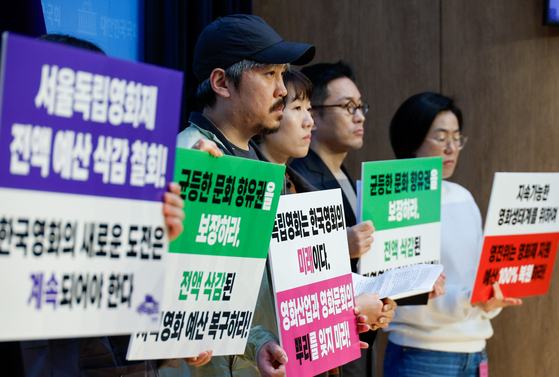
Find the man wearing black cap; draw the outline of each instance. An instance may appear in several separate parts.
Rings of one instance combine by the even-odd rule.
[[[192,113],[189,120],[190,126],[178,135],[177,147],[190,148],[196,144],[212,140],[224,154],[267,161],[251,138],[256,135],[277,132],[282,115],[287,93],[282,76],[289,64],[305,64],[311,61],[315,53],[315,46],[284,41],[264,20],[256,16],[234,15],[218,19],[206,27],[200,36],[195,47],[193,67],[195,75],[199,82],[197,97],[203,108],[203,113]],[[253,323],[266,325],[251,328],[244,356],[215,356],[210,363],[198,368],[191,368],[192,376],[243,376],[258,375],[255,368],[244,360],[254,361],[261,376],[284,376],[287,355],[280,346],[276,334],[267,329],[276,329],[275,312],[271,299],[271,289],[268,272],[266,268]]]
[[[193,112],[189,120],[191,126],[178,136],[179,147],[189,147],[202,137],[215,141],[224,153],[242,157],[265,160],[264,156],[258,156],[250,140],[254,135],[275,132],[279,126],[287,90],[283,84],[282,75],[289,64],[305,64],[311,61],[315,53],[315,46],[305,44],[286,42],[260,17],[245,15],[234,15],[218,19],[206,27],[200,36],[195,47],[193,66],[195,75],[199,82],[197,97],[204,109],[202,114]]]

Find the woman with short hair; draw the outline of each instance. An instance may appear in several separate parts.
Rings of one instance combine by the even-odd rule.
[[[504,298],[497,283],[493,287],[493,297],[486,302],[471,304],[470,299],[483,242],[481,214],[470,192],[456,183],[442,181],[441,222],[441,262],[447,277],[445,284],[446,294],[430,300],[426,306],[409,306],[399,308],[389,328],[389,341],[384,358],[384,375],[392,377],[439,376],[449,377],[456,376],[467,377],[479,376],[480,370],[487,367],[486,340],[494,334],[489,320],[494,318],[502,308],[511,305],[520,305],[522,300],[514,298]],[[443,179],[450,178],[454,172],[459,155],[467,140],[462,134],[463,123],[461,112],[452,99],[437,93],[426,92],[415,95],[406,100],[397,111],[390,124],[390,140],[397,158],[443,157]]]

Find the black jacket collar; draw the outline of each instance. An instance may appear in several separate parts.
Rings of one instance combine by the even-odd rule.
[[[201,113],[196,112],[192,112],[189,118],[189,123],[195,124],[197,126],[214,134],[223,145],[224,146],[217,144],[224,154],[231,155],[235,155],[234,151],[233,144],[229,142],[218,128],[208,119]],[[269,162],[267,158],[264,155],[259,149],[254,141],[250,139],[249,145],[254,149],[259,160]],[[222,147],[225,146],[225,149]]]
[[[322,175],[322,185],[327,189],[331,189],[340,188],[340,187],[336,179],[330,170],[316,152],[311,149],[309,149],[308,155],[304,158],[304,162],[305,162],[309,170],[318,174]],[[355,182],[344,165],[342,163],[341,169],[347,177],[351,184],[354,190],[356,190],[356,186]]]

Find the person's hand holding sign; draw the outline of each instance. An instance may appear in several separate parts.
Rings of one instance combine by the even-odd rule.
[[[365,315],[361,315],[362,310],[360,306],[355,306],[354,311],[355,316],[356,314],[357,320],[357,327],[358,333],[362,333],[366,332],[370,330],[370,326],[367,323],[369,318]],[[360,341],[360,348],[364,349],[369,348],[369,344],[363,341]]]
[[[168,191],[164,195],[163,202],[164,200],[163,211],[170,241],[172,241],[178,237],[183,231],[183,220],[185,216],[183,208],[184,208],[184,202],[180,196],[181,190],[180,185],[174,182],[169,183]]]
[[[212,356],[213,351],[209,350],[211,351],[206,351],[202,352],[197,356],[199,357],[184,358],[184,361],[189,365],[193,365],[191,366],[198,367],[204,365],[210,361]]]
[[[215,157],[219,157],[223,156],[223,153],[219,148],[216,143],[210,140],[204,139],[199,139],[192,147],[192,149],[208,152],[210,153],[210,155]]]
[[[473,303],[472,306],[476,307],[480,307],[482,309],[486,312],[490,312],[492,310],[503,307],[512,306],[517,306],[522,304],[522,300],[518,298],[505,298],[500,288],[498,282],[493,285],[493,295],[488,301],[484,302]]]
[[[370,250],[374,239],[372,235],[375,230],[372,221],[368,220],[347,228],[348,247],[349,247],[350,258],[358,258]]]

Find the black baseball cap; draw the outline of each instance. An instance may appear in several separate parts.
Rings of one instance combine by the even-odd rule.
[[[247,59],[262,63],[303,65],[309,63],[314,57],[316,49],[314,45],[283,41],[285,40],[259,16],[238,14],[218,18],[204,29],[199,37],[194,50],[193,63],[194,74],[200,83],[207,79],[215,68],[225,69],[238,62]]]

